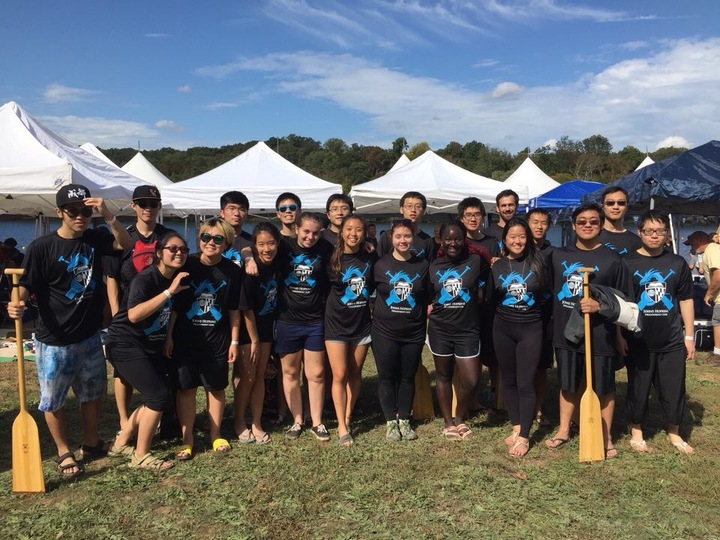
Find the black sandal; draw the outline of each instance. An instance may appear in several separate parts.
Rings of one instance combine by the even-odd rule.
[[[63,480],[68,480],[73,479],[81,475],[84,471],[80,464],[78,464],[73,453],[71,452],[67,452],[62,455],[56,457],[55,460],[57,464],[57,468],[61,475]],[[71,457],[72,462],[62,465],[62,462]],[[74,468],[78,470],[71,472],[67,472],[68,470]]]
[[[102,439],[98,439],[96,446],[81,445],[80,451],[81,453],[81,461],[85,462],[89,462],[93,460],[103,458],[107,456],[110,448]]]

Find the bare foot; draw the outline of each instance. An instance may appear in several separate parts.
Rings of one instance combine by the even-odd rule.
[[[678,436],[668,436],[668,440],[675,448],[678,452],[683,454],[690,455],[694,453],[694,449],[686,442],[682,438]]]
[[[509,450],[509,455],[520,458],[524,457],[529,451],[529,440],[521,437],[518,437],[516,441]]]
[[[509,447],[512,447],[516,442],[518,438],[519,432],[517,431],[513,431],[509,436],[504,439],[504,444]]]

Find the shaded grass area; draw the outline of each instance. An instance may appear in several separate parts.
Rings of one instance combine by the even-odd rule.
[[[356,444],[347,449],[337,445],[333,421],[327,421],[334,440],[322,445],[306,432],[297,442],[284,439],[284,426],[266,425],[273,440],[268,446],[235,445],[228,455],[213,455],[206,435],[198,431],[196,459],[178,465],[164,475],[128,469],[124,460],[103,459],[88,465],[86,476],[73,483],[60,482],[53,466],[54,448],[41,415],[36,413],[37,389],[33,363],[28,363],[30,409],[39,424],[48,494],[42,495],[11,494],[10,430],[17,411],[15,364],[0,364],[0,535],[11,538],[162,538],[167,536],[241,538],[420,538],[504,538],[525,536],[535,538],[720,538],[720,509],[715,488],[720,482],[719,444],[720,368],[688,365],[688,409],[682,431],[698,452],[693,456],[678,455],[665,439],[657,401],[652,398],[646,438],[655,451],[648,456],[630,452],[624,412],[625,372],[618,373],[618,399],[614,435],[621,456],[601,463],[581,464],[577,462],[577,438],[557,452],[545,448],[542,442],[553,430],[532,431],[533,446],[525,459],[511,458],[501,440],[510,429],[502,414],[473,417],[473,438],[462,443],[443,440],[441,420],[419,424],[417,442],[387,443],[384,438],[384,424],[378,410],[374,364],[369,355],[360,403],[364,412],[354,427]],[[109,395],[100,433],[108,440],[118,425],[113,399]],[[551,370],[547,416],[557,419],[556,388]],[[157,453],[170,455],[179,441],[156,441]],[[76,402],[71,398],[67,404],[72,424],[77,423]],[[226,418],[223,427],[229,438],[232,434],[232,418]],[[204,396],[199,392],[198,409],[204,409]],[[79,440],[77,429],[71,430],[72,440]],[[428,356],[423,361],[431,369],[432,363]]]

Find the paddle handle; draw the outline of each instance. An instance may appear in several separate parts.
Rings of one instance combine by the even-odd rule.
[[[15,319],[16,341],[18,368],[18,378],[19,394],[20,410],[27,413],[26,402],[26,385],[24,363],[23,336],[22,317]],[[11,297],[13,302],[19,302],[20,296],[19,287],[20,289],[19,279],[23,274],[25,270],[18,268],[9,268],[4,271],[6,275],[12,275],[12,288]]]
[[[592,390],[592,379],[591,334],[590,313],[584,313],[584,329],[585,361],[586,383],[588,391]],[[581,268],[577,270],[583,274],[583,299],[589,299],[589,274],[595,270],[592,268]]]

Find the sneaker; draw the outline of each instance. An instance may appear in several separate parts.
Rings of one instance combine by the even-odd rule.
[[[286,437],[290,439],[296,439],[300,437],[302,430],[302,426],[298,423],[294,423],[286,432]]]
[[[404,420],[400,419],[398,423],[399,423],[399,430],[401,435],[403,439],[408,440],[414,440],[418,438],[417,433],[411,428],[410,421],[406,419]]]
[[[396,442],[401,440],[401,435],[399,426],[397,420],[387,421],[386,439],[390,441]]]
[[[310,430],[316,438],[320,441],[326,442],[330,440],[330,436],[323,423],[313,427]]]

